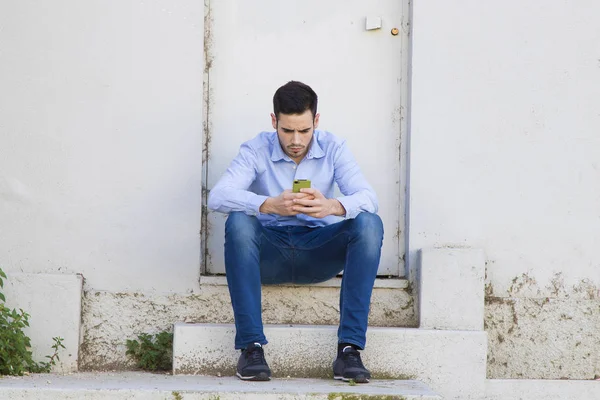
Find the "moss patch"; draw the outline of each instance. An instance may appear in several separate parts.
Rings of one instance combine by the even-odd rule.
[[[406,397],[402,396],[382,395],[370,395],[362,394],[360,395],[348,393],[330,393],[328,396],[328,400],[406,400]]]

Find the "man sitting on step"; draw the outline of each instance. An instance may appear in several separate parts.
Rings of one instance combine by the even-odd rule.
[[[209,194],[208,205],[210,209],[229,214],[225,227],[225,267],[236,327],[235,348],[242,350],[237,367],[237,376],[244,380],[270,380],[271,372],[265,359],[263,347],[267,342],[263,329],[261,310],[261,284],[309,284],[329,280],[343,271],[340,296],[340,321],[338,331],[337,357],[333,364],[334,379],[367,383],[371,377],[361,360],[359,351],[365,347],[370,299],[379,264],[383,237],[383,223],[376,213],[378,207],[376,195],[362,174],[345,141],[327,132],[318,130],[317,95],[310,87],[300,82],[291,81],[276,90],[273,100],[272,125],[276,132],[262,132],[253,139],[242,144],[238,154]],[[292,192],[293,182],[303,179],[309,180],[312,186]],[[333,198],[335,184],[339,186],[342,196]]]

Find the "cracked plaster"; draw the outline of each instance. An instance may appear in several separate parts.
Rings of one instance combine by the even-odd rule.
[[[496,297],[491,284],[486,285],[485,328],[488,334],[488,352],[487,375],[489,379],[523,379],[593,379],[600,374],[600,343],[597,336],[600,331],[600,300],[597,287],[585,280],[569,287],[565,284],[562,275],[558,272],[546,287],[540,287],[536,281],[524,274],[515,278],[507,291],[510,297]],[[551,296],[542,297],[543,293]]]

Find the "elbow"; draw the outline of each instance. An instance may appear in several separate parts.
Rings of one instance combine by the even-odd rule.
[[[373,210],[372,212],[376,214],[377,212],[378,214],[379,207],[378,209],[378,204],[379,203],[375,202],[373,204]]]
[[[378,212],[378,203],[376,202],[374,202],[371,207],[371,210],[368,210],[372,213],[377,214]]]
[[[207,207],[211,210],[216,211],[221,207],[222,203],[219,198],[214,192],[214,190],[210,191],[208,196]]]
[[[379,208],[378,199],[374,192],[370,197],[371,203],[372,213],[377,213]]]

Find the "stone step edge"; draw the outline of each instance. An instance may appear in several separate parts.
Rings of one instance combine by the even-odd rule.
[[[404,331],[430,333],[442,334],[446,332],[450,334],[455,334],[466,333],[464,334],[486,332],[483,330],[472,330],[450,329],[446,330],[438,329],[430,329],[415,327],[375,326],[368,326],[368,332],[379,331]],[[281,324],[267,324],[269,323],[263,325],[265,329],[286,329],[290,328],[305,329],[337,329],[338,325],[321,325],[299,324],[293,324],[289,323]],[[177,322],[173,326],[193,326],[216,327],[231,328],[235,326],[233,323],[199,323]]]
[[[412,379],[422,381],[443,395],[482,395],[486,377],[487,335],[485,331],[455,331],[427,330],[415,328],[385,328],[374,327],[367,330],[367,347],[361,354],[365,366],[369,368],[374,378],[395,379]],[[265,325],[265,333],[270,343],[264,348],[269,364],[275,377],[323,378],[332,376],[332,366],[337,340],[337,326],[281,325]],[[233,375],[239,354],[233,347],[235,328],[233,324],[194,324],[176,323],[174,327],[173,374]]]
[[[410,284],[408,280],[404,278],[377,278],[374,283],[373,289],[395,289],[410,290]],[[329,288],[340,288],[342,279],[341,277],[336,277],[327,281],[310,284],[295,284],[289,283],[273,285],[268,285],[270,286],[286,288],[286,287],[293,288],[300,287]],[[215,286],[227,286],[226,275],[202,275],[200,278],[200,285]]]
[[[298,399],[298,394],[266,393],[271,384],[279,383],[280,379],[275,379],[270,382],[257,383],[237,381],[238,384],[246,386],[248,390],[244,392],[239,391],[225,392],[222,384],[214,392],[212,386],[203,386],[201,391],[196,387],[186,391],[187,386],[178,384],[176,380],[181,379],[188,385],[197,385],[203,377],[216,382],[225,382],[234,378],[221,378],[194,376],[185,376],[181,377],[140,372],[127,371],[123,372],[76,373],[67,375],[49,374],[38,374],[27,377],[14,377],[4,376],[0,377],[0,397],[15,400],[33,399],[38,400],[157,400],[176,399],[178,394],[182,400],[229,400],[242,398],[253,400]],[[563,400],[567,399],[588,400],[600,400],[600,383],[592,381],[553,380],[523,379],[519,380],[487,379],[485,394],[471,400],[518,400],[524,396],[529,400]],[[438,395],[404,395],[406,399],[434,400],[443,398]],[[314,397],[305,396],[306,400],[344,399],[341,395],[338,397],[315,393]],[[288,382],[295,382],[297,387],[304,387],[313,380],[293,379]],[[71,377],[71,384],[60,384],[65,377]],[[358,385],[350,388],[364,388],[369,385]],[[250,389],[254,386],[258,386],[254,393]],[[354,393],[347,392],[349,397]],[[370,384],[378,384],[375,380]],[[369,399],[364,395],[363,400]]]
[[[311,379],[275,379],[268,382],[244,382],[234,377],[180,376],[134,372],[122,372],[118,373],[81,373],[65,375],[39,374],[23,377],[7,377],[0,379],[0,398],[23,399],[29,398],[58,399],[76,395],[78,399],[155,399],[217,399],[241,398],[270,399],[296,399],[300,396],[307,399],[343,399],[348,396],[352,398],[369,399],[392,398],[437,400],[442,398],[421,382],[411,381],[376,380],[364,385],[352,385],[338,381]]]

